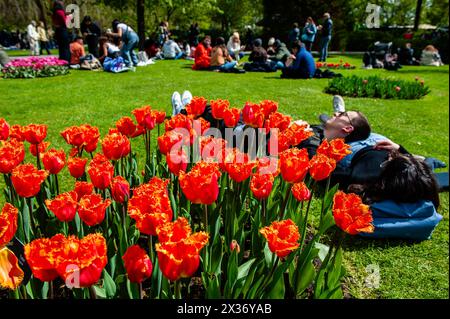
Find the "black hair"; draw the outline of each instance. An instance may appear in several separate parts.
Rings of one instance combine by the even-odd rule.
[[[356,118],[351,119],[351,123],[354,129],[349,135],[345,137],[345,142],[348,143],[356,141],[364,140],[368,138],[371,132],[371,128],[369,123],[367,119],[361,112],[357,111],[355,111],[358,115],[354,117]]]
[[[216,37],[215,44],[216,46],[225,45],[225,39],[222,37],[218,37],[217,39]]]
[[[53,6],[53,12],[56,12],[58,10],[64,10],[64,6],[62,1],[58,0],[56,1],[54,1]]]
[[[382,171],[378,180],[372,187],[366,187],[365,201],[370,203],[371,201],[392,200],[397,202],[412,203],[422,200],[432,201],[436,209],[440,206],[438,185],[429,166],[423,161],[409,154],[401,154],[396,152],[391,154],[391,159],[384,163]]]
[[[300,50],[300,49],[302,45],[301,41],[299,40],[295,41],[292,43],[292,49],[295,49]]]
[[[253,43],[254,47],[261,47],[262,45],[262,40],[259,38],[258,38],[254,40]]]
[[[118,31],[118,27],[117,27],[120,22],[118,19],[114,19],[112,23],[112,28],[115,33],[119,32]]]
[[[92,22],[92,20],[90,16],[88,15],[86,16],[84,16],[82,23],[84,24],[88,22]]]

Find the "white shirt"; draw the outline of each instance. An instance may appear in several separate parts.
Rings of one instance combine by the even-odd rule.
[[[119,23],[117,26],[118,30],[119,28],[121,29],[123,34],[128,31],[132,32],[133,30],[132,28],[127,25],[123,23]]]
[[[30,23],[27,27],[27,34],[29,38],[34,40],[38,40],[39,36],[39,34],[37,32],[35,27],[31,24]]]
[[[240,42],[234,42],[232,38],[231,36],[227,44],[227,48],[230,53],[234,53],[235,54],[239,52],[240,50]]]
[[[178,53],[182,52],[180,48],[176,42],[172,40],[169,40],[165,42],[162,49],[163,50],[163,54],[165,58],[175,58]]]

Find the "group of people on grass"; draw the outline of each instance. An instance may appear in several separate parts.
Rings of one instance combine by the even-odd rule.
[[[364,234],[364,236],[378,238],[399,238],[419,241],[429,239],[433,231],[443,217],[437,211],[440,205],[439,192],[448,189],[448,173],[435,173],[433,169],[446,167],[445,163],[433,158],[426,158],[410,153],[405,148],[384,136],[373,132],[368,119],[364,114],[358,111],[346,110],[343,98],[339,96],[333,96],[333,115],[320,114],[319,118],[320,124],[310,126],[315,135],[294,147],[307,149],[309,157],[314,156],[319,146],[325,138],[329,141],[339,138],[343,139],[349,145],[352,152],[340,161],[331,176],[331,185],[339,184],[340,189],[359,194],[365,204],[369,205],[373,215],[375,230],[373,234]],[[192,99],[192,95],[188,90],[181,95],[176,91],[172,96],[173,117],[179,113],[187,114],[185,108]],[[246,152],[246,145],[241,145],[237,142],[239,134],[245,134],[245,130],[252,129],[245,126],[242,116],[234,130],[235,139],[228,141],[228,147],[240,147],[242,151]],[[214,119],[211,113],[211,107],[207,106],[202,116],[205,120],[210,121],[212,127],[225,128],[224,124]],[[265,145],[267,155],[271,154]],[[442,180],[439,184],[438,179]]]

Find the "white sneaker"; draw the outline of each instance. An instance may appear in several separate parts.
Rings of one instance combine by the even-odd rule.
[[[179,92],[175,91],[173,94],[171,99],[172,103],[172,116],[179,114],[183,106],[183,105],[180,94]]]
[[[340,95],[337,95],[333,96],[333,106],[334,112],[345,112],[345,103],[343,99]]]
[[[190,91],[184,91],[181,98],[182,103],[183,107],[181,108],[185,108],[191,101],[193,97]]]

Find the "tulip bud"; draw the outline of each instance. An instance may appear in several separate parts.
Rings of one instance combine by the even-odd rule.
[[[236,240],[232,240],[230,246],[230,250],[233,251],[236,249],[236,250],[239,255],[240,251],[240,247],[237,241]]]

